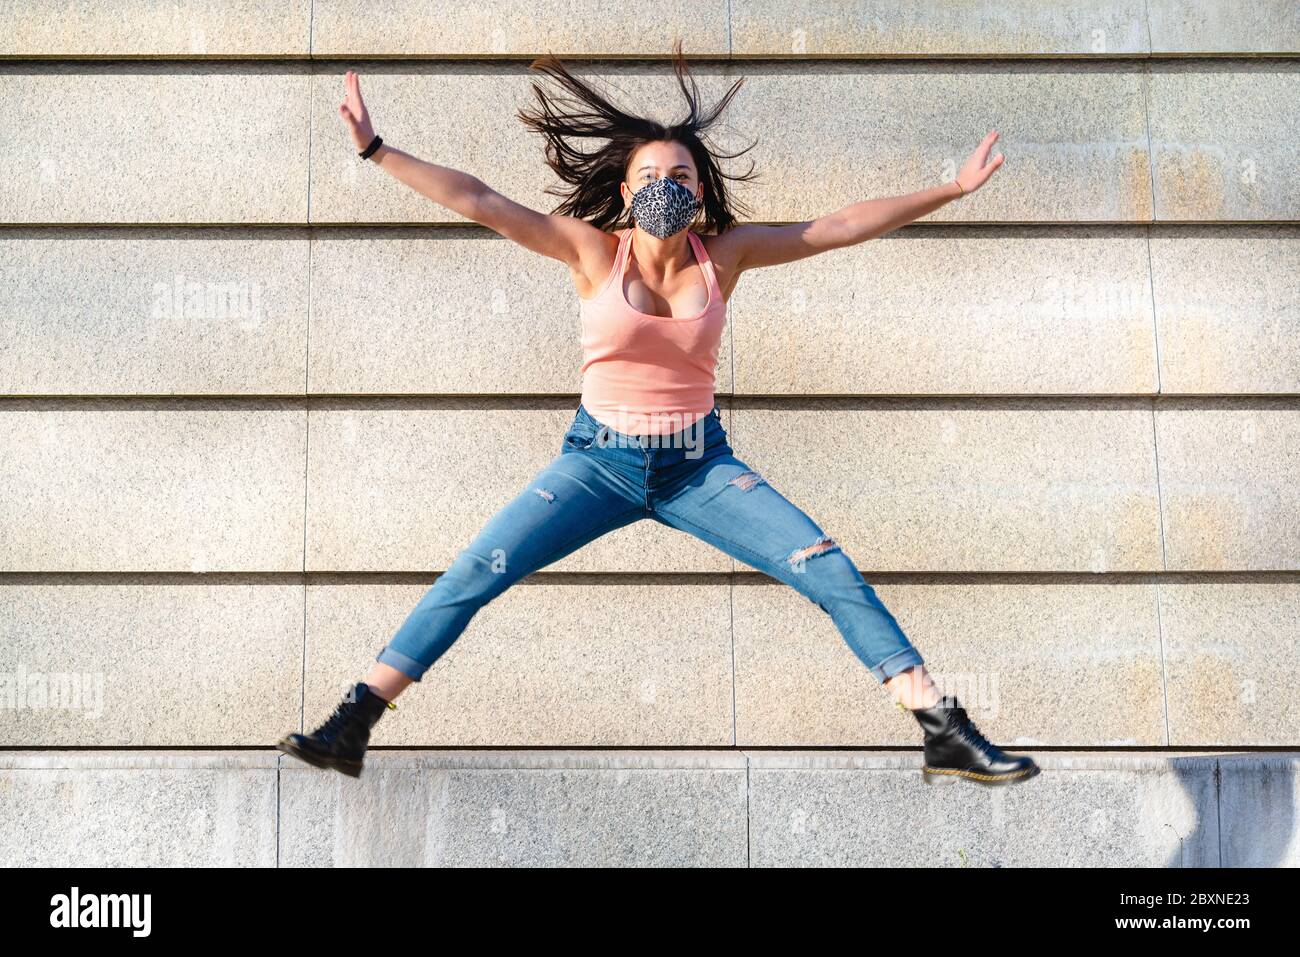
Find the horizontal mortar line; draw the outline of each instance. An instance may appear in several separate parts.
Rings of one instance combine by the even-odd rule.
[[[495,231],[472,220],[456,221],[434,221],[402,220],[380,221],[349,220],[336,221],[304,220],[267,222],[226,221],[184,222],[138,220],[126,221],[11,221],[0,223],[0,237],[7,231],[73,229],[106,231],[147,230],[151,231],[209,229],[252,231],[290,231],[326,232],[348,230],[467,230],[496,235]],[[1143,229],[1151,226],[1170,227],[1201,227],[1250,226],[1286,229],[1300,226],[1300,219],[1220,219],[1136,219],[972,220],[950,219],[913,222],[893,230],[887,235],[934,230],[965,229],[991,231],[1007,228],[1064,229],[1095,229],[1101,227]],[[815,217],[804,220],[744,220],[747,225],[788,225],[808,221]]]
[[[163,394],[78,394],[0,394],[0,410],[111,409],[127,406],[164,410],[249,407],[254,410],[359,410],[384,407],[454,411],[550,411],[565,409],[581,401],[581,393],[405,393]],[[941,408],[946,409],[1075,407],[1109,409],[1119,405],[1144,409],[1152,405],[1200,408],[1299,408],[1300,393],[1045,393],[923,394],[919,395],[843,393],[810,394],[714,393],[720,407],[729,412],[772,410],[797,411],[850,411]]]
[[[947,66],[1008,65],[1019,63],[1077,65],[1087,63],[1125,65],[1136,62],[1161,61],[1220,63],[1228,60],[1248,63],[1300,61],[1300,55],[1292,51],[1171,51],[1138,51],[1129,53],[1049,52],[925,53],[907,52],[818,53],[720,52],[684,53],[684,58],[694,66],[775,65],[806,63],[819,65],[942,64]],[[157,66],[160,70],[186,64],[203,64],[237,67],[241,64],[258,65],[309,66],[316,63],[406,65],[413,66],[482,64],[486,66],[515,65],[525,67],[548,51],[540,49],[532,52],[495,54],[487,51],[419,53],[257,53],[123,53],[101,54],[73,53],[36,53],[0,54],[0,66],[29,65]],[[667,67],[672,63],[670,51],[657,54],[584,51],[556,53],[564,62],[591,66],[606,63],[619,66],[640,65]]]
[[[156,585],[259,584],[264,585],[425,584],[445,574],[445,570],[365,570],[255,571],[1,571],[0,586],[41,584]],[[929,584],[1083,584],[1106,585],[1133,584],[1237,584],[1300,583],[1300,569],[1102,571],[973,571],[879,570],[858,566],[862,574],[874,582]],[[554,584],[583,585],[658,584],[720,584],[755,585],[779,581],[758,570],[740,569],[733,571],[537,571],[519,580],[512,588]]]
[[[664,752],[700,753],[817,753],[842,752],[855,754],[888,753],[914,753],[922,750],[922,745],[757,745],[671,744],[631,745],[529,745],[519,744],[479,745],[426,744],[422,745],[374,745],[366,752],[395,754],[434,752],[571,752],[576,754],[614,752],[634,754]],[[1230,758],[1245,754],[1296,754],[1300,759],[1300,746],[1294,745],[1056,745],[1016,744],[1003,747],[1015,751],[1071,753],[1083,755],[1104,754],[1146,754],[1155,756],[1214,755]],[[273,745],[157,745],[0,745],[0,753],[31,752],[99,753],[136,752],[205,752],[240,753],[277,752]],[[49,770],[53,768],[0,768],[0,772],[28,770]],[[240,770],[275,770],[273,766]],[[863,768],[857,770],[908,770]],[[284,768],[300,766],[286,763]],[[312,770],[306,765],[301,765],[302,770]],[[671,770],[665,768],[645,770]]]
[[[1300,58],[1300,54],[1290,51],[1263,52],[1255,51],[1138,51],[1129,53],[1050,52],[1034,53],[1022,52],[954,53],[905,53],[865,52],[858,54],[827,54],[809,53],[791,54],[733,52],[724,62],[763,62],[780,63],[799,62],[824,63],[920,62],[983,63],[1002,63],[1019,61],[1044,62],[1098,62],[1230,60],[1291,60]],[[706,60],[719,58],[701,54],[696,58]],[[332,55],[314,59],[340,59],[344,57]]]

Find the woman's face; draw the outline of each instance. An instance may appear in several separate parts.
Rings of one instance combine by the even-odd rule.
[[[634,192],[659,179],[669,177],[690,190],[699,199],[703,199],[703,190],[692,155],[686,146],[677,141],[646,143],[634,152],[621,188],[626,208],[630,206]]]

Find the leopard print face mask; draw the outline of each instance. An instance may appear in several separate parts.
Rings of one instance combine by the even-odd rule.
[[[689,189],[671,177],[664,177],[637,190],[633,195],[631,207],[636,223],[645,231],[661,239],[665,239],[690,225],[702,204]]]

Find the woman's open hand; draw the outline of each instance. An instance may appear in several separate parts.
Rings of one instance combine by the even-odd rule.
[[[351,137],[359,153],[363,151],[373,139],[375,134],[369,115],[361,96],[358,73],[349,69],[345,75],[346,96],[339,108],[340,115],[348,126]]]
[[[992,130],[983,140],[962,166],[955,178],[965,192],[970,193],[980,188],[1003,163],[1004,155],[1000,153],[989,162],[989,154],[999,134]]]

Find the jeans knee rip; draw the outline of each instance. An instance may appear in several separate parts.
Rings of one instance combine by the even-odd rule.
[[[729,485],[734,485],[746,491],[765,481],[759,473],[755,471],[747,471],[738,475],[728,482]]]
[[[823,534],[813,543],[791,553],[787,560],[794,568],[796,572],[802,571],[804,564],[808,558],[820,554],[824,554],[838,546],[831,536]]]
[[[548,502],[553,502],[555,497],[554,493],[546,489],[540,488],[535,488],[532,490]]]

